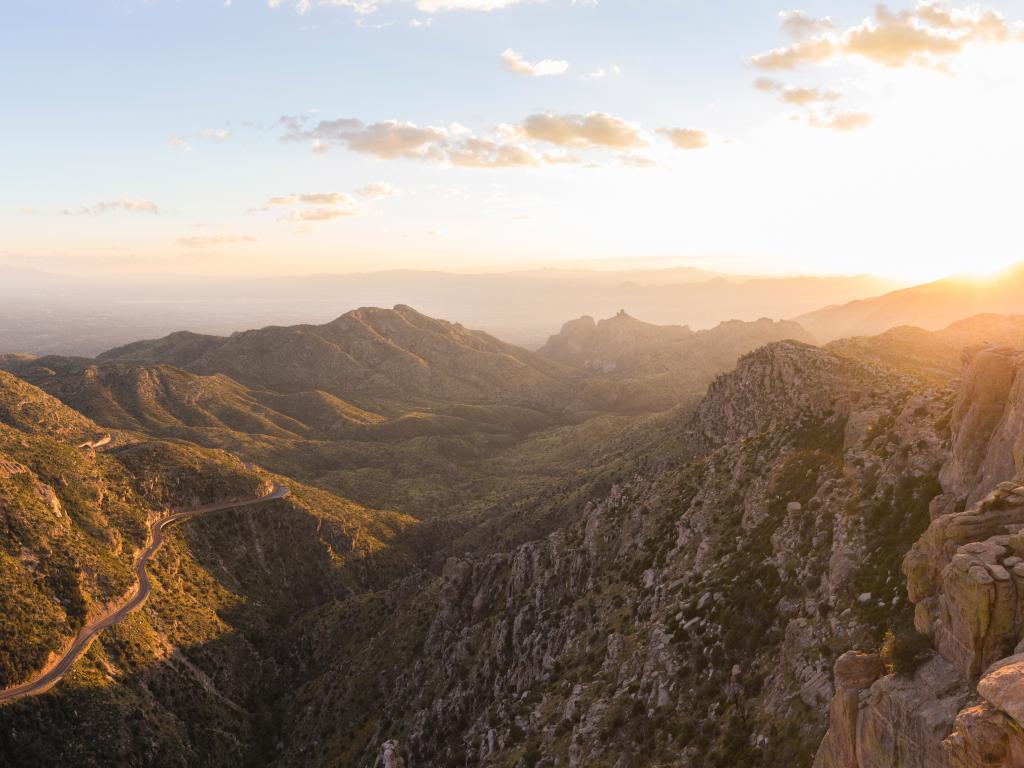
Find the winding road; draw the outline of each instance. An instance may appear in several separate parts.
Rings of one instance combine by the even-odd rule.
[[[119,622],[143,605],[151,592],[151,585],[146,567],[163,543],[165,530],[168,526],[185,521],[200,515],[242,507],[285,497],[289,492],[287,488],[275,482],[270,492],[264,495],[244,500],[212,504],[186,511],[173,512],[154,521],[150,527],[150,543],[140,555],[135,567],[138,583],[137,591],[127,603],[84,627],[66,652],[40,672],[36,678],[23,684],[0,691],[0,705],[26,697],[42,693],[57,684],[84,653],[95,638],[102,630]]]

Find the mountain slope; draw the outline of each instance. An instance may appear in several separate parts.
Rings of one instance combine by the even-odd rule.
[[[400,304],[391,310],[368,308],[354,310],[323,326],[272,327],[238,333],[226,338],[186,336],[181,335],[110,350],[97,358],[104,361],[167,362],[204,375],[222,373],[244,384],[287,392],[318,389],[364,405],[385,400],[427,403],[438,401],[520,403],[552,408],[564,403],[568,370],[480,332],[470,331],[459,325],[429,318]]]
[[[787,339],[810,341],[810,337],[797,323],[764,319],[753,322],[726,321],[711,329],[694,332],[685,327],[651,325],[621,312],[615,317],[595,323],[589,316],[566,323],[560,333],[553,336],[538,353],[561,362],[582,367],[589,375],[579,386],[574,407],[584,409],[637,411],[662,410],[702,395],[715,376],[732,369],[740,356],[766,344]]]
[[[4,766],[109,765],[113,755],[132,764],[233,766],[252,763],[263,751],[260,723],[268,708],[267,699],[279,686],[296,685],[304,667],[279,640],[282,629],[336,600],[354,599],[413,571],[411,556],[397,540],[416,523],[406,516],[367,508],[317,488],[265,473],[221,451],[123,433],[98,451],[76,448],[81,435],[94,435],[100,427],[32,385],[0,371],[0,685],[6,686],[37,673],[86,621],[120,603],[134,584],[133,560],[146,542],[148,522],[168,508],[185,509],[209,502],[255,496],[276,481],[287,483],[293,495],[259,507],[214,513],[170,530],[150,569],[153,592],[143,608],[102,633],[59,685],[47,693],[0,707],[0,753]]]
[[[877,334],[897,326],[910,325],[929,330],[938,330],[958,321],[975,315],[990,313],[1014,315],[1024,311],[1024,265],[1019,265],[989,279],[956,276],[893,292],[874,298],[858,300],[837,306],[831,306],[796,317],[796,321],[814,335],[819,342],[827,342],[839,338]]]
[[[994,345],[1024,347],[1024,315],[1004,315],[984,314],[958,321],[939,331],[929,331],[911,326],[896,327],[876,336],[839,339],[828,344],[827,348],[840,354],[865,360],[873,360],[924,378],[940,381],[959,375],[962,367],[962,356],[967,348]]]
[[[664,347],[673,342],[693,336],[693,332],[687,326],[661,326],[638,321],[621,310],[616,316],[595,323],[592,317],[586,316],[565,323],[559,333],[550,337],[545,346],[538,350],[538,354],[561,363],[599,372],[606,372],[620,366],[622,362],[646,351]]]
[[[886,629],[908,622],[906,610],[888,610],[899,603],[896,581],[901,553],[925,526],[943,440],[936,427],[946,409],[945,396],[900,375],[804,345],[780,342],[748,355],[715,385],[687,428],[706,442],[703,455],[679,465],[670,455],[621,480],[585,506],[583,516],[542,539],[484,557],[451,557],[439,577],[410,592],[395,594],[396,610],[351,640],[340,635],[317,646],[337,649],[308,687],[287,701],[281,713],[291,738],[274,765],[376,765],[381,743],[395,739],[412,765],[515,764],[735,766],[808,766],[826,724],[831,665],[842,646],[879,643]]]

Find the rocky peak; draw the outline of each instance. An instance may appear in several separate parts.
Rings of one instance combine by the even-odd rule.
[[[559,334],[553,335],[539,352],[544,356],[562,363],[601,370],[612,370],[631,358],[643,352],[664,347],[695,335],[688,327],[675,325],[663,326],[643,322],[620,310],[615,316],[595,322],[591,316],[583,316],[564,324]]]
[[[758,434],[775,425],[787,422],[795,423],[802,418],[825,418],[848,411],[851,404],[857,404],[881,389],[882,379],[894,377],[868,365],[801,342],[783,341],[767,345],[740,358],[734,371],[721,375],[712,383],[697,415],[698,429],[713,445]]]

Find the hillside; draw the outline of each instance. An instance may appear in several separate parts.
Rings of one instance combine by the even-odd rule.
[[[112,753],[150,764],[228,764],[238,757],[237,744],[252,737],[255,711],[246,709],[246,688],[255,684],[253,664],[269,686],[286,651],[264,641],[275,627],[340,596],[357,594],[409,571],[411,558],[390,544],[414,522],[407,517],[365,507],[285,478],[292,489],[293,496],[258,509],[218,513],[173,530],[154,566],[153,594],[143,609],[104,633],[53,692],[0,707],[0,750],[4,765],[106,765]],[[133,561],[146,540],[148,522],[168,508],[187,509],[206,503],[258,495],[274,478],[223,452],[119,432],[114,442],[96,451],[76,447],[82,434],[95,435],[100,427],[37,388],[0,371],[0,687],[32,677],[88,621],[123,601],[134,584]],[[61,730],[59,738],[41,738],[48,725]],[[211,735],[200,723],[216,722],[220,735]],[[189,724],[188,728],[167,728],[168,720]],[[237,746],[226,752],[224,738]]]
[[[1024,348],[1024,316],[983,314],[956,322],[941,330],[929,331],[911,326],[896,327],[876,336],[858,337],[836,340],[827,345],[828,349],[844,355],[883,363],[915,375],[936,381],[947,380],[960,374],[965,349],[978,346],[1003,345]]]
[[[503,403],[555,408],[564,403],[567,378],[570,372],[531,353],[456,324],[430,318],[400,304],[391,310],[370,308],[354,310],[322,326],[273,327],[237,333],[225,338],[180,334],[149,342],[140,342],[105,352],[98,359],[104,361],[167,363],[201,374],[224,374],[243,384],[285,392],[321,390],[366,407],[385,400],[426,404],[443,401]]]
[[[897,326],[915,326],[927,330],[939,330],[955,322],[978,314],[1020,314],[1024,307],[1024,265],[1018,265],[995,276],[984,278],[953,276],[922,285],[895,291],[873,298],[861,299],[799,315],[794,319],[822,343],[845,337],[875,335]]]
[[[0,377],[0,456],[7,583],[4,672],[14,681],[38,669],[87,617],[123,594],[148,521],[161,510],[285,482],[293,494],[268,506],[202,517],[175,531],[154,566],[154,594],[143,610],[108,632],[51,693],[0,708],[0,749],[13,765],[103,765],[106,753],[153,765],[379,767],[384,751],[413,765],[622,766],[865,768],[890,765],[918,743],[940,768],[967,768],[976,754],[1001,755],[992,766],[1010,768],[1016,736],[1002,693],[974,694],[987,664],[1007,659],[1023,636],[1012,595],[952,576],[950,541],[999,579],[1018,565],[1009,553],[975,547],[1010,549],[1019,511],[1016,485],[1021,419],[1020,317],[980,316],[937,331],[904,328],[820,347],[800,341],[796,324],[734,321],[704,332],[661,328],[621,315],[602,323],[573,323],[543,354],[566,355],[558,362],[407,313],[380,310],[337,332],[307,327],[253,331],[244,356],[228,339],[169,338],[100,359],[4,356]],[[565,401],[558,412],[499,401],[509,393],[483,374],[471,380],[479,402],[378,400],[375,411],[300,381],[301,367],[281,389],[202,369],[229,348],[231,365],[244,370],[263,354],[287,355],[279,340],[310,336],[347,343],[352,370],[369,370],[355,352],[389,370],[403,370],[411,349],[433,372],[403,380],[406,394],[473,361],[519,372],[521,383],[556,382]],[[613,397],[597,408],[593,392],[625,393],[631,388],[672,405],[629,412]],[[95,451],[74,447],[107,431],[114,440]],[[359,395],[368,378],[331,385]],[[876,762],[849,762],[848,754],[880,756]],[[863,737],[843,729],[863,718]],[[309,374],[326,385],[332,368]],[[993,605],[992,623],[974,618]]]
[[[295,737],[274,762],[278,765],[374,765],[382,743],[391,739],[414,764],[445,765],[471,759],[485,765],[527,764],[736,766],[808,766],[826,725],[832,662],[846,646],[879,644],[887,628],[904,628],[907,612],[881,610],[895,598],[900,556],[927,523],[927,504],[935,492],[942,437],[935,428],[946,408],[943,393],[917,388],[911,379],[804,345],[781,342],[744,357],[736,372],[721,378],[686,427],[705,444],[693,459],[662,455],[654,467],[626,476],[586,505],[581,518],[538,540],[485,557],[450,557],[440,576],[399,599],[395,615],[358,640],[359,674],[351,676],[350,646],[342,637],[314,684],[287,701],[282,713]],[[320,735],[341,730],[347,736],[323,741]]]
[[[793,323],[733,321],[696,333],[642,323],[624,314],[599,326],[613,331],[620,368],[604,372],[570,360],[557,362],[400,307],[399,311],[367,309],[341,317],[330,327],[268,328],[226,338],[181,333],[112,351],[96,359],[0,355],[0,364],[109,428],[140,431],[231,451],[280,472],[373,506],[397,509],[420,518],[484,513],[493,506],[514,503],[581,470],[594,455],[592,443],[616,446],[628,439],[617,435],[639,416],[694,405],[715,375],[731,368],[740,355],[770,341],[804,335]],[[546,404],[502,402],[510,397],[506,378],[522,391],[533,389]],[[477,372],[471,400],[443,400],[465,393],[468,379],[453,373],[470,367]],[[258,374],[267,359],[280,359],[284,379]],[[433,380],[443,381],[426,396],[420,386]],[[387,387],[370,384],[388,370]],[[550,445],[564,441],[565,447],[551,455]],[[414,358],[413,376],[403,373]]]

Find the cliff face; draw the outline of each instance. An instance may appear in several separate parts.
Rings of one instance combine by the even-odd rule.
[[[1008,767],[1024,765],[1024,506],[1024,488],[1018,471],[1024,397],[1024,356],[1006,348],[989,348],[966,355],[963,384],[952,411],[949,455],[940,473],[943,492],[931,502],[932,522],[905,557],[903,565],[909,599],[915,604],[914,624],[934,653],[921,667],[887,675],[876,654],[847,653],[837,661],[829,732],[816,757],[815,768],[862,768],[900,765],[957,768],[972,766]]]

